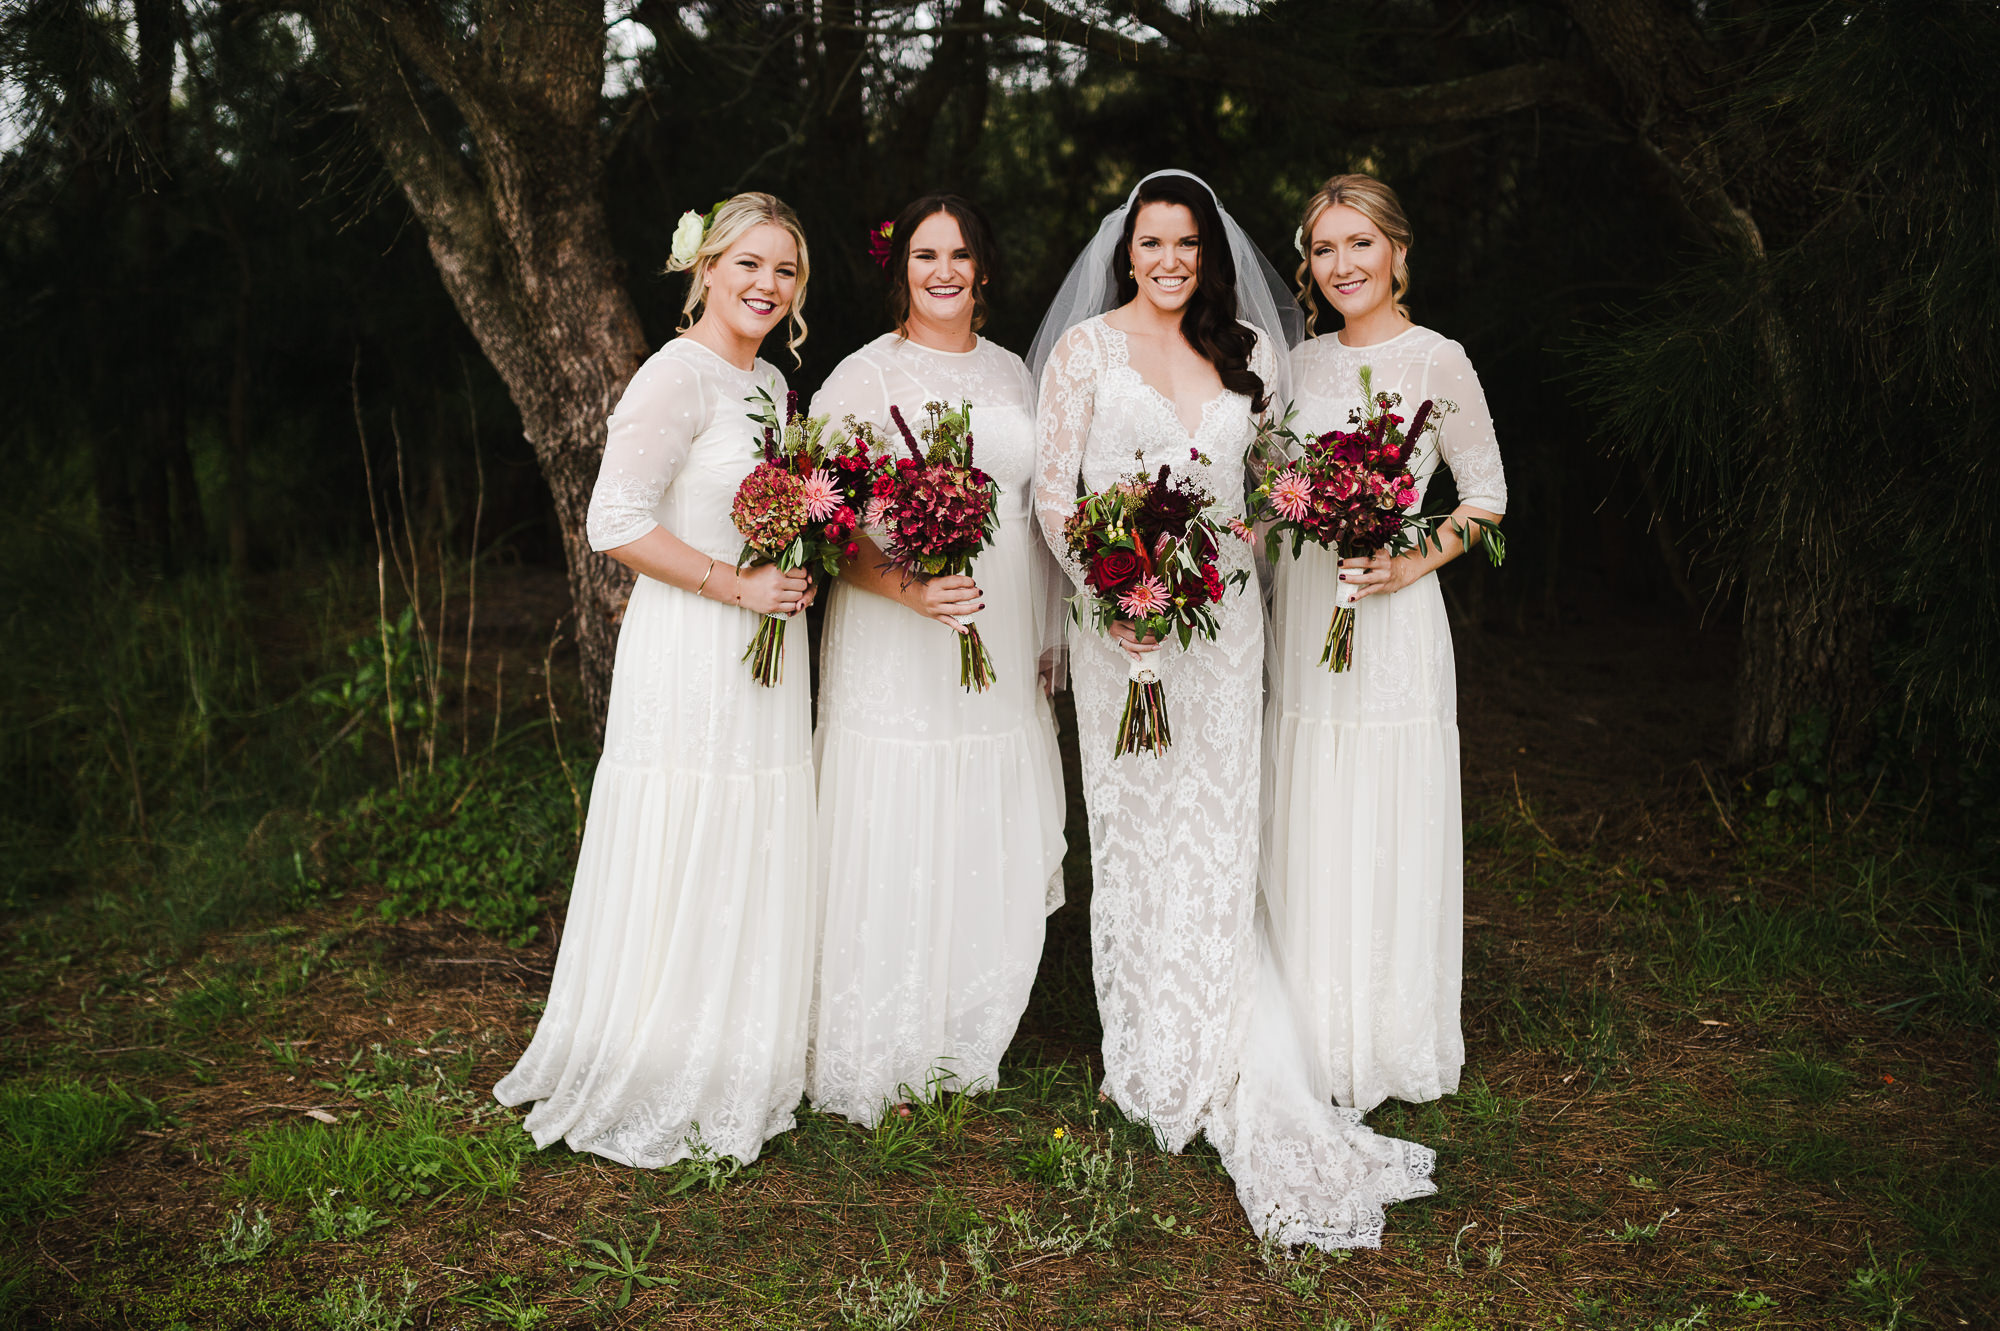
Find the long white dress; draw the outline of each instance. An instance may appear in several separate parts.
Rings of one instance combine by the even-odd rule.
[[[1035,452],[1032,382],[1020,358],[985,340],[965,354],[934,351],[890,332],[841,362],[813,401],[812,412],[869,423],[897,442],[890,405],[920,430],[926,402],[973,403],[974,462],[998,482],[1002,494],[996,538],[971,569],[985,602],[975,621],[995,665],[995,681],[984,693],[961,688],[957,634],[889,599],[839,582],[831,588],[825,624],[817,732],[822,920],[808,1092],[816,1107],[873,1126],[885,1106],[937,1085],[950,1090],[991,1089],[1029,996],[1042,950],[1045,914],[1061,904],[1064,806],[1053,715],[1036,679],[1044,605],[1054,570],[1029,514]]]
[[[1282,551],[1275,571],[1274,632],[1261,881],[1311,1057],[1310,1078],[1317,1093],[1366,1112],[1389,1097],[1423,1102],[1457,1090],[1464,1053],[1460,1022],[1463,917],[1460,770],[1452,644],[1437,577],[1430,574],[1397,593],[1369,595],[1356,604],[1351,668],[1337,674],[1318,664],[1336,594],[1337,554],[1308,544],[1296,562]],[[1359,368],[1370,365],[1375,392],[1401,393],[1406,419],[1428,397],[1454,403],[1437,436],[1412,461],[1422,491],[1441,460],[1450,467],[1462,502],[1503,514],[1507,488],[1490,412],[1463,347],[1426,328],[1414,327],[1381,344],[1349,349],[1332,334],[1309,340],[1292,352],[1300,434],[1348,428],[1349,412],[1363,405]]]
[[[1073,628],[1071,659],[1091,837],[1093,973],[1104,1031],[1104,1092],[1130,1117],[1148,1121],[1163,1148],[1176,1152],[1202,1132],[1219,1150],[1255,1231],[1276,1241],[1332,1248],[1378,1245],[1386,1204],[1432,1191],[1430,1150],[1380,1136],[1306,1091],[1295,1032],[1257,907],[1256,883],[1263,620],[1254,586],[1224,598],[1216,641],[1165,647],[1148,658],[1162,679],[1174,740],[1166,753],[1113,756],[1113,738],[1128,684],[1127,658],[1108,636]],[[1061,531],[1080,490],[1097,491],[1143,468],[1194,476],[1229,515],[1242,516],[1243,455],[1255,431],[1248,398],[1226,391],[1205,406],[1196,432],[1189,435],[1171,402],[1132,370],[1125,336],[1098,315],[1066,333],[1044,368],[1038,417],[1040,455],[1036,502],[1046,538],[1080,589],[1083,571],[1067,556]],[[1220,561],[1224,574],[1253,568],[1250,546],[1225,540]],[[1260,338],[1250,367],[1271,383],[1274,355]]]
[[[791,1127],[803,1084],[812,957],[814,799],[807,670],[789,669],[778,687],[759,686],[740,657],[758,625],[755,614],[640,576],[619,633],[603,749],[548,1003],[530,1047],[494,1093],[504,1105],[537,1102],[524,1123],[541,1147],[556,1141],[632,1166],[661,1167],[686,1157],[695,1143],[748,1164],[768,1138]],[[609,421],[608,442],[586,522],[593,549],[615,549],[660,525],[708,555],[733,564],[743,544],[728,515],[737,485],[756,461],[759,435],[745,401],[761,386],[782,402],[784,377],[761,359],[744,372],[692,339],[679,338],[654,355],[634,377]]]

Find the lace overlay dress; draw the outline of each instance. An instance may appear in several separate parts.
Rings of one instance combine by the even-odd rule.
[[[1463,913],[1460,772],[1452,644],[1437,577],[1433,573],[1397,593],[1372,595],[1356,604],[1351,669],[1337,674],[1318,664],[1333,605],[1338,559],[1310,544],[1296,561],[1281,553],[1275,579],[1262,884],[1309,1054],[1314,1091],[1366,1112],[1389,1097],[1423,1102],[1457,1090],[1464,1053],[1460,1024]],[[1427,397],[1448,400],[1458,407],[1415,461],[1419,487],[1426,490],[1440,460],[1451,468],[1462,502],[1500,514],[1506,509],[1505,480],[1492,422],[1478,379],[1459,344],[1420,326],[1384,343],[1350,350],[1330,334],[1308,341],[1292,352],[1300,434],[1346,428],[1350,411],[1363,405],[1358,370],[1370,365],[1375,391],[1401,393],[1406,417]]]
[[[1174,741],[1164,755],[1112,755],[1128,677],[1127,657],[1108,636],[1073,627],[1071,657],[1091,840],[1093,973],[1104,1033],[1105,1092],[1126,1115],[1148,1121],[1164,1149],[1176,1152],[1204,1131],[1219,1150],[1256,1232],[1278,1242],[1334,1248],[1378,1245],[1387,1203],[1432,1191],[1428,1149],[1381,1137],[1307,1093],[1295,1031],[1258,910],[1256,887],[1263,619],[1254,585],[1221,602],[1217,640],[1166,646],[1149,658],[1164,684]],[[1103,489],[1142,466],[1192,476],[1233,515],[1242,515],[1243,454],[1255,431],[1248,398],[1227,391],[1208,403],[1192,436],[1169,401],[1131,369],[1125,336],[1099,316],[1071,328],[1049,359],[1040,389],[1037,505],[1045,536],[1079,589],[1083,573],[1067,556],[1061,533],[1079,492]],[[1224,541],[1222,572],[1253,570],[1250,546]],[[1273,353],[1260,339],[1250,366],[1270,382]]]
[[[891,404],[918,430],[928,401],[972,403],[976,461],[1001,487],[996,538],[971,569],[985,600],[976,621],[995,667],[995,683],[981,693],[960,686],[957,636],[947,627],[874,593],[836,582],[830,589],[822,650],[818,729],[819,857],[823,901],[808,1091],[815,1106],[872,1127],[886,1104],[923,1093],[933,1077],[949,1090],[990,1089],[1027,1001],[1042,950],[1045,914],[1061,904],[1064,804],[1052,712],[1036,681],[1044,599],[1055,573],[1028,510],[1035,456],[1031,380],[1019,358],[988,341],[963,354],[927,349],[891,333],[842,361],[813,400],[812,413],[869,422],[894,441]]]
[[[657,1168],[687,1157],[696,1132],[709,1150],[752,1162],[768,1138],[791,1127],[804,1080],[815,892],[808,672],[796,661],[775,689],[757,685],[740,657],[758,625],[755,614],[640,576],[619,631],[602,757],[593,782],[585,834],[547,1006],[528,1050],[494,1091],[504,1105],[537,1102],[524,1123],[541,1147],[559,1141],[628,1165]],[[639,370],[610,418],[607,447],[586,522],[593,549],[615,549],[660,525],[708,555],[733,563],[743,543],[728,517],[735,488],[756,461],[758,434],[744,401],[761,385],[782,402],[784,378],[763,360],[744,372],[692,339],[671,341]]]

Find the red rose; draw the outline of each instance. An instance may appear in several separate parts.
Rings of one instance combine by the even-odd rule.
[[[846,557],[852,558],[858,555],[858,543],[850,542],[846,545],[844,553]]]
[[[1086,579],[1087,583],[1100,592],[1109,592],[1135,580],[1141,571],[1139,561],[1132,553],[1121,550],[1111,550],[1099,556],[1093,561]]]

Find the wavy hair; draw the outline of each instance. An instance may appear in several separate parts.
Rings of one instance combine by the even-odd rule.
[[[1392,269],[1392,295],[1399,313],[1410,319],[1410,311],[1401,298],[1411,286],[1407,257],[1413,238],[1410,225],[1395,190],[1367,173],[1351,173],[1332,176],[1308,200],[1297,236],[1303,250],[1296,274],[1298,292],[1307,314],[1307,334],[1316,336],[1316,323],[1319,312],[1316,283],[1312,279],[1309,252],[1313,227],[1328,208],[1345,205],[1367,217],[1400,252]]]
[[[1253,411],[1260,413],[1269,405],[1268,390],[1261,377],[1249,368],[1249,356],[1255,344],[1253,332],[1239,321],[1235,264],[1222,219],[1212,194],[1200,183],[1183,175],[1165,175],[1143,182],[1128,209],[1120,244],[1113,257],[1113,276],[1120,305],[1131,302],[1139,293],[1130,252],[1138,214],[1147,203],[1177,204],[1188,208],[1196,220],[1199,254],[1196,289],[1182,309],[1181,332],[1191,346],[1214,366],[1225,389],[1251,397]]]
[[[887,304],[892,326],[901,334],[911,318],[911,295],[907,269],[913,234],[923,222],[938,214],[946,214],[956,221],[978,277],[973,287],[972,329],[976,332],[986,323],[989,312],[986,290],[987,282],[996,275],[1000,265],[1000,250],[992,228],[983,211],[968,199],[947,192],[924,195],[907,205],[892,222],[890,251],[884,267],[889,279]]]
[[[802,363],[798,351],[809,333],[802,312],[810,270],[807,241],[794,210],[770,193],[746,192],[735,195],[722,204],[708,225],[696,254],[685,263],[671,258],[664,269],[668,273],[687,271],[691,274],[679,331],[686,332],[699,316],[706,298],[707,278],[717,260],[751,230],[766,223],[783,228],[794,240],[798,255],[797,281],[789,311],[791,331],[786,344],[796,363]]]

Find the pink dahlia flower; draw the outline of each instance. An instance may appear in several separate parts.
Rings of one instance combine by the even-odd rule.
[[[837,513],[842,503],[842,493],[835,477],[824,468],[815,470],[803,478],[800,497],[805,506],[808,518],[815,522],[825,522]]]
[[[1273,509],[1284,519],[1295,522],[1303,520],[1310,511],[1312,488],[1310,482],[1304,477],[1296,473],[1287,473],[1274,484],[1270,497]]]
[[[1119,598],[1119,605],[1126,614],[1134,618],[1141,618],[1161,613],[1169,608],[1170,600],[1164,585],[1157,577],[1148,575],[1125,591]]]

